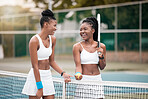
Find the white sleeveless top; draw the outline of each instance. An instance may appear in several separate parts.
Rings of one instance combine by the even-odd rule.
[[[85,50],[81,43],[80,44],[83,49],[80,55],[81,63],[82,64],[98,64],[99,60],[97,51],[96,51],[92,53],[89,52]]]
[[[42,41],[42,40],[38,34],[36,35],[34,35],[38,38],[40,46],[40,47],[37,52],[38,60],[42,60],[49,59],[49,57],[52,53],[52,40],[50,35],[49,34],[50,44],[48,48],[45,47]]]

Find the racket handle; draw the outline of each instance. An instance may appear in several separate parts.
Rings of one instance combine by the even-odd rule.
[[[100,41],[98,41],[98,47],[100,47]]]
[[[100,47],[100,41],[98,41],[98,47]],[[101,55],[101,52],[98,52],[98,55]]]

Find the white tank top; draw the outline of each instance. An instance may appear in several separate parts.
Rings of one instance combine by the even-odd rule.
[[[99,60],[97,51],[96,51],[92,53],[89,52],[84,49],[81,43],[80,44],[82,48],[83,48],[81,54],[80,53],[81,64],[98,64]]]
[[[49,59],[49,57],[52,53],[52,40],[50,35],[49,34],[50,44],[48,48],[45,47],[42,41],[42,40],[38,34],[36,35],[34,35],[38,38],[40,46],[40,47],[37,52],[38,60],[42,60]]]

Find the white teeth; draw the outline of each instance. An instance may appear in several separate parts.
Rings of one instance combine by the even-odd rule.
[[[86,36],[86,33],[83,33],[82,36]]]

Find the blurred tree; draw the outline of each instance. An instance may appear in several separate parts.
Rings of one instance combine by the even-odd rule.
[[[20,16],[14,17],[11,16],[20,14],[29,13],[29,8],[23,8],[20,6],[1,6],[0,9],[0,15],[1,19],[0,20],[0,31],[11,31],[22,30],[26,30],[26,27],[31,30],[31,29],[34,30],[36,24],[31,24],[33,23],[32,20],[34,21],[34,20],[28,17],[27,19],[26,16],[18,17]],[[15,34],[0,34],[0,44],[4,43],[3,44],[4,52],[4,57],[21,56],[25,56],[26,54],[26,36],[25,34],[21,35],[17,34],[13,35]],[[15,48],[15,54],[14,51],[14,46]],[[3,43],[2,40],[2,36],[3,38]],[[14,40],[15,42],[15,47],[14,44]],[[1,17],[1,16],[4,16],[6,17]]]
[[[31,18],[27,18],[30,19],[30,20],[26,20],[26,19],[25,15],[24,17],[11,17],[11,15],[14,15],[27,13],[31,12],[29,10],[29,8],[23,8],[20,6],[3,6],[1,7],[0,8],[0,16],[6,16],[6,18],[4,18],[1,20],[0,21],[0,28],[1,26],[0,30],[6,31],[5,30],[9,31],[14,30],[26,30],[26,26],[28,26],[29,30],[30,29],[33,29],[35,27],[35,23],[33,26],[33,24],[29,25],[29,27],[28,24],[30,24]]]
[[[7,15],[11,15],[24,13],[28,13],[29,12],[29,8],[23,8],[20,6],[0,6],[0,16]]]
[[[85,7],[93,6],[102,5],[110,4],[123,3],[127,2],[140,1],[145,1],[143,0],[52,0],[53,2],[52,8],[53,10],[66,9],[72,8]],[[36,5],[36,7],[39,7],[40,3],[44,4],[46,7],[47,8],[48,8],[48,4],[49,0],[33,0],[33,1]]]
[[[53,9],[61,9],[65,8],[63,9],[68,9],[72,7],[72,0],[54,0],[58,2],[56,2],[54,2],[53,7]],[[56,4],[58,5],[56,6],[55,7]],[[59,3],[59,5],[57,4],[58,3]]]

